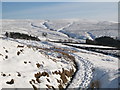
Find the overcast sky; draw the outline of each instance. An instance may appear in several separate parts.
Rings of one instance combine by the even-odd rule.
[[[78,18],[89,19],[102,20],[113,21],[117,21],[118,17],[118,3],[116,2],[3,2],[2,5],[2,18],[5,19],[61,19]]]

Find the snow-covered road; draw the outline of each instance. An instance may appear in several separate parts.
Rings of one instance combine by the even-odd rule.
[[[73,55],[76,57],[77,71],[75,75],[73,80],[72,81],[72,82],[69,86],[68,88],[74,88],[72,87],[81,88],[87,88],[91,81],[93,76],[93,70],[92,72],[93,67],[92,63],[87,60],[85,60],[81,57],[76,54]]]

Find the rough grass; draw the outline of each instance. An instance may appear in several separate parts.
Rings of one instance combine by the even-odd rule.
[[[62,67],[62,71],[56,71],[52,72],[53,74],[60,75],[61,80],[56,79],[58,80],[57,81],[59,84],[58,88],[59,87],[61,90],[65,84],[68,83],[67,77],[72,77],[72,76],[74,73],[74,69],[66,70],[63,68]]]
[[[95,80],[90,83],[90,88],[93,88],[91,89],[96,88],[100,88],[100,81],[99,80]]]
[[[57,60],[48,56],[45,52],[51,51],[52,52],[56,52],[62,54],[62,56],[57,56],[59,57],[57,58],[62,58],[62,57],[66,60],[68,61],[72,61],[74,64],[75,60],[75,57],[69,54],[69,52],[72,52],[73,53],[78,51],[67,49],[54,47],[47,48],[43,48],[36,46],[27,45],[28,48],[32,48],[34,51],[34,49],[39,50],[40,53],[41,51],[41,55],[42,54],[48,58],[49,59],[53,60],[55,63]]]
[[[43,48],[35,46],[27,45],[28,48],[32,48],[34,50],[39,50],[39,52],[49,59],[53,60],[55,63],[57,61],[56,58],[51,57],[53,56],[48,56],[46,52],[50,51],[54,53],[58,53],[62,55],[59,57],[58,58],[58,59],[63,58],[68,61],[73,62],[74,65],[75,63],[74,64],[75,60],[75,57],[70,54],[68,54],[72,52],[73,53],[78,52],[73,50],[62,48],[53,47],[47,48]],[[59,90],[63,90],[64,86],[69,82],[68,79],[69,77],[70,79],[73,75],[75,71],[73,70],[75,69],[66,70],[63,68],[62,67],[62,71],[58,71],[60,70],[52,72],[52,74],[60,75],[60,80],[56,79],[59,84],[58,86]],[[34,81],[37,81],[37,83],[40,83],[40,77],[45,76],[49,77],[49,74],[46,72],[41,72],[43,73],[39,72],[35,74],[34,73],[34,77],[37,79]],[[53,90],[53,86],[51,86],[47,84],[46,86],[49,88],[52,88]],[[40,65],[38,62],[36,65],[39,69]],[[48,79],[46,80],[49,82],[50,82]],[[32,80],[31,83],[33,82]]]

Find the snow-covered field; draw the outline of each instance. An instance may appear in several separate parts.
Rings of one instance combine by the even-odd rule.
[[[51,42],[49,41],[70,41],[85,42],[85,38],[93,39],[97,37],[104,36],[110,36],[114,38],[118,37],[117,24],[116,22],[100,21],[96,21],[76,19],[64,19],[62,20],[2,20],[2,29],[0,33],[0,74],[1,88],[34,88],[34,90],[36,90],[36,88],[53,88],[51,89],[60,88],[68,89],[71,88],[79,88],[77,89],[86,88],[118,88],[118,80],[120,72],[118,65],[118,61],[119,61],[118,57],[113,57],[113,56],[86,50],[77,48],[70,46],[65,45],[61,43],[57,43]],[[34,36],[37,36],[41,41],[26,40],[9,38],[5,37],[5,32],[17,32],[26,34]],[[113,48],[114,50],[114,47],[109,47],[89,45],[83,45],[85,44],[79,46],[88,47],[109,48]],[[43,35],[43,33],[47,34],[48,35]]]

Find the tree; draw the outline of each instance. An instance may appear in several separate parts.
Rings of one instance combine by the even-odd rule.
[[[8,32],[7,33],[6,31],[5,36],[8,37]]]

